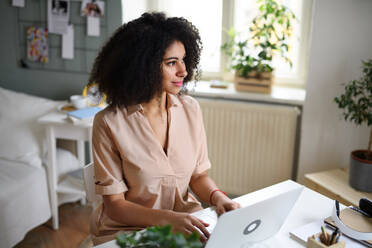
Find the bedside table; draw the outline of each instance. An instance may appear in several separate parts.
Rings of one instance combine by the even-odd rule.
[[[332,199],[337,200],[341,203],[347,206],[352,205],[358,207],[360,198],[366,197],[367,198],[372,199],[372,193],[358,191],[352,188],[349,184],[349,174],[347,169],[336,169],[334,170],[324,171],[315,173],[305,174],[305,186]]]
[[[86,122],[85,120],[73,122],[69,119],[65,113],[59,112],[57,110],[38,119],[38,123],[44,125],[46,130],[47,145],[48,151],[48,160],[47,169],[48,183],[52,215],[53,229],[57,230],[59,228],[58,217],[58,203],[68,202],[80,199],[84,205],[86,197],[83,182],[68,176],[62,179],[58,182],[57,172],[56,149],[56,141],[58,138],[62,139],[75,140],[77,143],[77,154],[81,167],[88,163],[86,162],[85,155],[84,142],[89,140],[89,153],[90,159],[92,162],[91,145],[91,134],[93,122],[92,120]],[[62,193],[59,196],[58,193]]]

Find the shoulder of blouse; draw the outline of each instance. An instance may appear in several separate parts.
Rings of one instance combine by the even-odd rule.
[[[190,109],[196,110],[196,109],[200,108],[199,105],[198,101],[194,98],[188,95],[182,95],[180,96],[179,97],[179,98],[182,104],[185,108]]]
[[[108,106],[106,108],[100,111],[95,115],[93,123],[93,126],[98,125],[109,122],[111,122],[107,120],[111,120],[115,119],[115,116],[120,113],[122,114],[123,110],[126,114],[126,108],[125,110],[119,109],[121,108]]]

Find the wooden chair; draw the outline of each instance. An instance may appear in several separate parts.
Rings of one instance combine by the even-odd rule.
[[[86,197],[89,203],[90,202],[92,205],[94,210],[102,200],[102,197],[98,195],[95,194],[95,187],[94,168],[94,164],[93,162],[88,164],[83,167],[83,172],[84,186],[86,193]]]
[[[94,168],[94,164],[93,162],[88,164],[83,167],[83,171],[84,189],[85,187],[87,201],[92,204],[93,210],[96,209],[99,204],[102,200],[101,196],[95,194],[95,187]],[[93,243],[92,240],[91,235],[89,235],[80,243],[79,248],[89,248],[93,247]]]

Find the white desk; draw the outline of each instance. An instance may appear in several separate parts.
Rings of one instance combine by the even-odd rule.
[[[48,163],[47,168],[48,174],[48,182],[50,199],[52,216],[53,227],[56,231],[59,227],[58,218],[58,202],[66,202],[68,201],[81,199],[83,204],[85,201],[85,193],[84,188],[79,185],[66,181],[58,182],[57,174],[56,153],[56,139],[60,138],[63,139],[77,140],[77,153],[81,166],[86,165],[84,147],[84,141],[88,141],[91,145],[91,137],[92,121],[81,121],[73,123],[71,120],[67,119],[67,115],[61,112],[56,111],[48,114],[38,119],[38,123],[45,125],[46,131],[48,150]],[[75,197],[70,200],[63,200],[60,196],[60,200],[58,197],[58,193],[64,193],[63,195],[71,195]],[[92,156],[90,152],[90,157]]]
[[[280,230],[275,236],[260,243],[258,247],[275,247],[292,248],[303,247],[300,243],[290,238],[289,232],[296,228],[311,222],[323,219],[331,215],[334,202],[330,199],[314,191],[307,188],[304,189],[295,205]],[[256,202],[266,197],[268,192],[264,189],[251,193],[235,199],[244,206],[251,202]],[[116,241],[111,241],[95,247],[97,248],[117,248]],[[210,209],[204,209],[203,211],[210,211]]]

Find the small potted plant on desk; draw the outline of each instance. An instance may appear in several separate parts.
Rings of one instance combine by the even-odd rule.
[[[289,9],[273,0],[256,0],[259,7],[259,14],[253,20],[249,28],[248,39],[240,39],[234,29],[228,30],[229,41],[223,44],[221,48],[224,53],[231,58],[231,68],[235,70],[235,86],[238,91],[247,91],[265,93],[271,93],[272,77],[272,73],[274,69],[271,64],[274,55],[279,55],[292,66],[292,62],[288,56],[289,44],[288,46],[289,39],[292,35],[292,22],[295,18],[294,13]]]
[[[122,248],[203,248],[204,246],[199,239],[200,235],[194,232],[190,235],[186,236],[180,233],[173,234],[171,231],[171,225],[157,227],[159,226],[149,227],[142,231],[136,231],[131,234],[127,234],[123,233],[119,234],[116,239],[117,244]]]
[[[372,172],[372,101],[372,60],[369,60],[363,63],[363,76],[358,80],[351,80],[345,87],[345,92],[340,96],[335,98],[334,100],[338,105],[339,108],[344,109],[343,115],[345,120],[349,120],[359,125],[366,124],[371,127],[369,138],[368,149],[366,150],[356,150],[351,152],[349,178],[349,184],[355,189],[366,192],[372,192],[372,182],[371,178]]]

